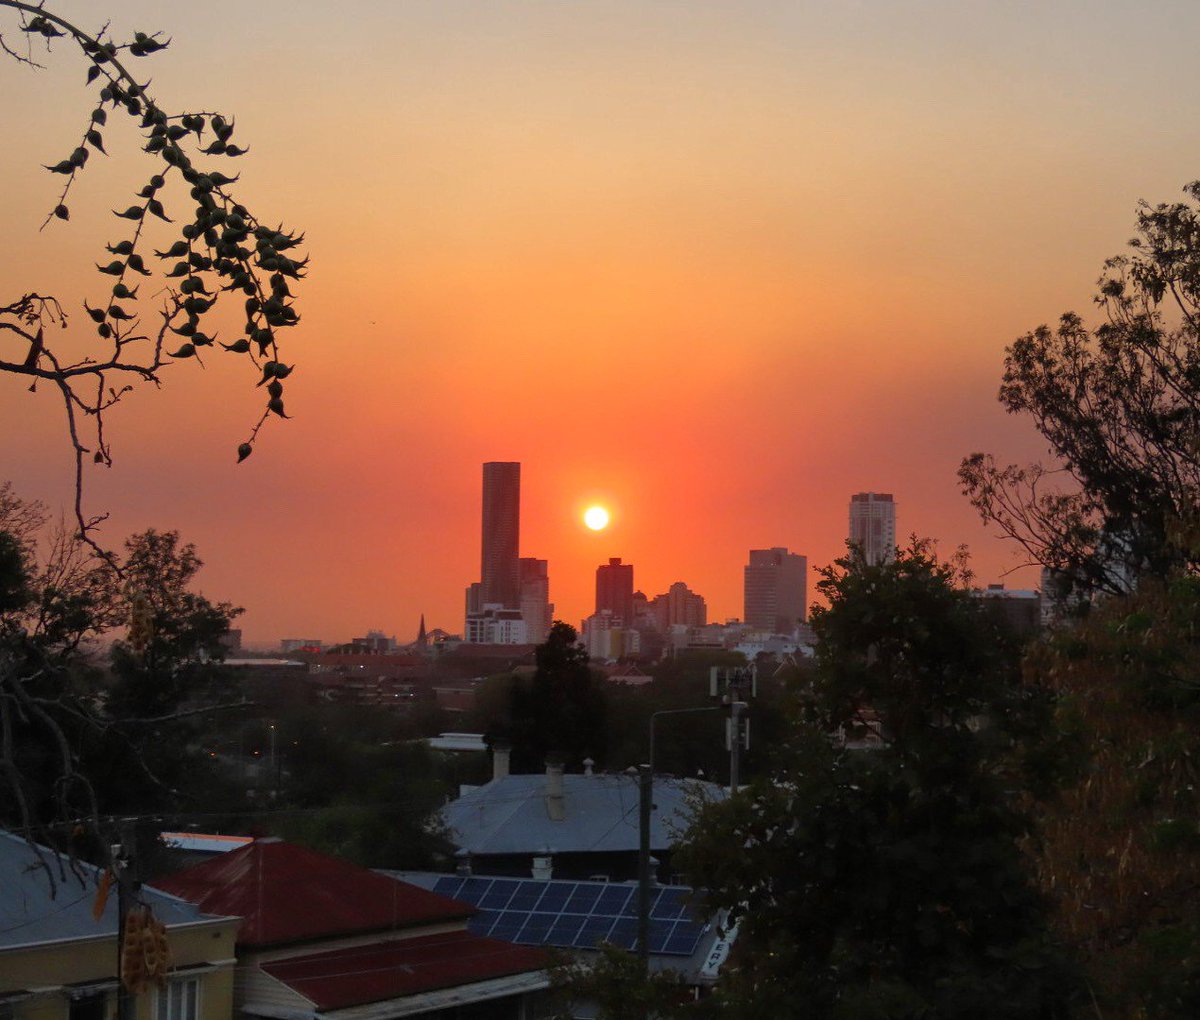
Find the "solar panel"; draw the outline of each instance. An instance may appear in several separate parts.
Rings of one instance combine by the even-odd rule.
[[[676,932],[665,941],[663,952],[667,954],[678,955],[691,955],[695,952],[700,936],[700,930],[693,931]]]
[[[471,933],[523,944],[590,949],[605,940],[629,950],[636,949],[638,896],[635,884],[561,881],[538,881],[529,879],[445,876],[435,881],[435,892],[456,897],[481,909],[467,924]],[[690,891],[683,887],[656,887],[651,890],[648,941],[650,953],[686,956],[695,953],[705,926],[692,920],[685,901]]]
[[[508,905],[511,910],[533,910],[538,904],[547,886],[547,882],[519,881],[512,882],[516,888]]]
[[[462,884],[462,879],[457,876],[452,876],[448,877],[442,877],[437,880],[434,887],[434,891],[440,894],[454,898],[458,898],[457,894]]]
[[[509,910],[502,912],[491,928],[490,937],[511,941],[515,941],[528,916],[526,912]],[[473,919],[468,924],[468,930],[476,934],[482,934],[475,929]]]
[[[607,939],[615,919],[610,916],[598,915],[593,915],[585,919],[579,933],[571,944],[577,948],[594,948],[598,943]]]
[[[482,910],[469,921],[469,927],[472,933],[479,935],[488,935],[501,912],[497,910]]]
[[[602,890],[600,886],[580,883],[574,889],[564,908],[564,913],[581,914],[590,914],[596,906]]]
[[[633,887],[626,886],[608,885],[603,888],[593,912],[599,914],[618,915],[629,901],[634,891]]]
[[[495,909],[502,909],[508,905],[514,891],[513,884],[501,881],[493,881],[491,888],[479,899],[478,906],[482,908]]]
[[[687,907],[685,901],[686,891],[676,887],[664,889],[651,908],[651,918],[676,919],[687,916]]]
[[[528,914],[526,922],[514,941],[524,944],[539,945],[543,944],[556,918],[556,914],[550,913],[534,912]]]
[[[563,914],[558,916],[545,938],[546,944],[561,947],[573,946],[587,918],[577,914]]]
[[[476,906],[490,887],[493,880],[489,878],[469,877],[463,880],[462,886],[456,898],[463,900]]]
[[[547,912],[562,912],[570,896],[575,890],[576,886],[572,884],[541,883],[546,886],[544,894],[538,903],[537,910]]]
[[[614,944],[630,950],[634,948],[636,942],[638,925],[636,918],[622,916],[617,919],[608,940]]]

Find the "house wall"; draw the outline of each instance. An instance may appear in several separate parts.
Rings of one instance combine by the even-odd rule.
[[[115,981],[117,968],[117,939],[112,935],[100,938],[71,940],[0,951],[0,996],[32,991],[30,997],[13,1002],[13,1020],[68,1020],[71,1001],[65,987],[93,982]],[[230,1020],[233,1013],[234,944],[238,919],[223,919],[213,922],[168,929],[167,936],[173,971],[210,964],[217,967],[195,974],[200,980],[199,1020]],[[152,988],[137,998],[137,1020],[153,1020],[156,995]],[[107,993],[106,1018],[116,1014],[116,990]]]

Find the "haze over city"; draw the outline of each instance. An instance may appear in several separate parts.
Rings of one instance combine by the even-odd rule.
[[[117,26],[163,31],[176,41],[152,71],[159,93],[232,111],[252,151],[242,160],[247,193],[265,214],[305,231],[312,261],[290,347],[289,422],[271,421],[250,461],[235,467],[235,449],[257,417],[260,398],[229,358],[172,367],[163,392],[136,393],[108,422],[116,464],[87,473],[88,507],[112,513],[101,537],[114,544],[142,528],[178,529],[205,559],[204,592],[246,606],[241,626],[252,645],[308,633],[337,641],[374,627],[410,640],[420,617],[453,632],[462,628],[463,589],[479,572],[480,463],[522,463],[521,552],[548,559],[555,614],[575,624],[591,610],[596,566],[618,556],[636,565],[638,587],[654,594],[680,579],[707,598],[710,620],[739,615],[747,550],[786,545],[818,568],[842,552],[849,494],[869,490],[895,493],[900,533],[934,536],[946,550],[969,542],[980,581],[996,581],[1019,561],[960,496],[954,472],[962,456],[980,448],[1017,461],[1044,453],[1027,424],[1006,418],[995,398],[1006,343],[1071,308],[1089,316],[1093,280],[1131,234],[1136,200],[1171,201],[1200,168],[1200,144],[1187,129],[1198,76],[1192,50],[1200,13],[1194,4],[1060,3],[1049,9],[951,3],[562,5],[210,3],[201,8],[115,0],[103,12]],[[131,151],[91,163],[72,222],[36,230],[58,194],[43,168],[80,129],[79,67],[56,61],[46,72],[5,69],[14,145],[0,151],[0,256],[10,293],[102,294],[94,256],[116,236],[108,210],[141,182]],[[70,501],[71,463],[59,404],[10,380],[0,401],[0,457],[17,493],[58,507]],[[235,18],[251,46],[229,53],[221,24]],[[588,530],[581,513],[595,503],[612,512],[608,528]],[[59,5],[86,23],[92,4]]]

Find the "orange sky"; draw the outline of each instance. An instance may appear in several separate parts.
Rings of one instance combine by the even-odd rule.
[[[549,559],[556,614],[575,624],[591,607],[595,566],[614,555],[635,563],[635,583],[651,596],[680,579],[707,597],[713,620],[741,614],[741,570],[748,548],[783,544],[821,565],[840,553],[851,491],[895,492],[901,530],[971,545],[981,580],[993,580],[1016,562],[1013,551],[979,526],[954,481],[959,458],[980,448],[1023,460],[1042,452],[1025,423],[1005,418],[994,398],[1008,341],[1071,307],[1086,312],[1100,264],[1129,238],[1137,199],[1170,200],[1200,171],[1200,141],[1191,127],[1200,79],[1192,49],[1200,24],[1195,3],[841,3],[256,3],[70,2],[55,6],[93,28],[98,8],[120,29],[166,30],[174,45],[145,64],[164,104],[237,113],[244,195],[264,217],[306,229],[312,270],[298,297],[304,323],[288,337],[290,423],[271,422],[250,461],[235,467],[233,451],[255,419],[261,394],[232,358],[174,367],[162,392],[140,394],[110,420],[117,464],[88,478],[90,505],[111,511],[107,540],[150,526],[180,529],[205,558],[204,591],[247,607],[242,626],[253,643],[300,635],[340,641],[373,627],[409,640],[423,611],[430,625],[460,630],[463,586],[478,577],[480,463],[523,462],[522,553]],[[58,183],[40,168],[73,148],[88,111],[81,64],[62,46],[42,75],[0,61],[8,135],[25,141],[0,150],[0,277],[9,296],[33,289],[96,301],[104,281],[90,268],[121,227],[106,211],[124,207],[150,169],[128,128],[108,138],[127,155],[90,162],[68,223],[37,232]],[[0,462],[19,492],[57,506],[69,496],[70,461],[56,404],[0,378]],[[615,512],[608,532],[588,533],[578,515],[593,500]]]

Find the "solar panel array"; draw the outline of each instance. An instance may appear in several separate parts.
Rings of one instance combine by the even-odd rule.
[[[590,949],[604,940],[632,951],[637,943],[637,886],[594,882],[538,881],[504,878],[445,876],[436,881],[435,892],[478,906],[480,912],[468,922],[470,932],[521,944]],[[706,926],[690,917],[684,900],[690,890],[679,886],[651,888],[648,942],[650,953],[687,956],[693,955]]]

